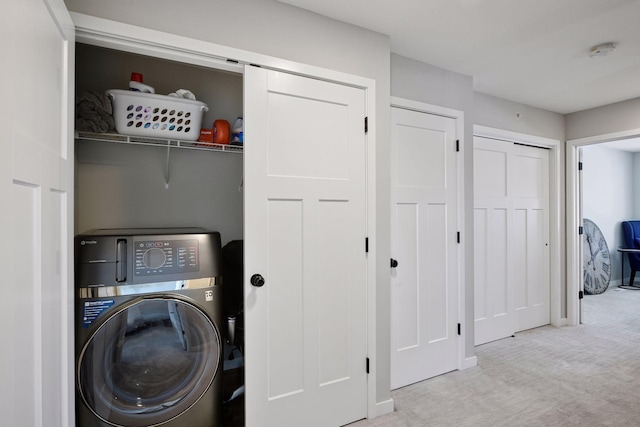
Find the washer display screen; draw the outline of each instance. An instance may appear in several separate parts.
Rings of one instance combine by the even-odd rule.
[[[198,240],[194,239],[186,239],[182,240],[138,240],[134,242],[135,257],[134,276],[146,276],[168,274],[191,272],[195,272],[199,271],[199,253]]]

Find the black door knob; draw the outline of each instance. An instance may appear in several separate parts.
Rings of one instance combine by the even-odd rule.
[[[392,258],[391,257],[391,262],[390,264],[391,268],[396,268],[398,265],[398,261]]]
[[[265,279],[259,274],[255,274],[251,277],[250,282],[251,284],[256,287],[260,287],[264,286],[265,282]]]

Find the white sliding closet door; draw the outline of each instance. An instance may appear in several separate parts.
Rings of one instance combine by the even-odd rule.
[[[474,286],[475,344],[477,345],[512,335],[515,331],[514,290],[511,285],[513,271],[509,266],[509,234],[512,227],[512,207],[508,190],[509,161],[512,144],[507,142],[475,137],[474,142]]]
[[[550,324],[550,285],[549,262],[549,150],[530,146],[514,145],[513,166],[514,173],[513,188],[514,218],[513,239],[515,275],[514,279],[515,291],[516,332]]]
[[[365,129],[365,92],[360,89],[259,68],[246,66],[245,77],[245,251],[246,422],[248,427],[267,426],[337,426],[367,417],[366,336],[366,232]],[[263,277],[264,285],[259,288],[249,281],[256,273]]]
[[[511,142],[474,137],[474,203],[475,325],[475,341],[477,345],[512,335],[516,332],[550,323],[549,230],[549,154],[548,150],[516,144]]]

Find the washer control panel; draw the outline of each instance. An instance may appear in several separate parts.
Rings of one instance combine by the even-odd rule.
[[[199,269],[199,251],[197,239],[189,239],[175,240],[163,239],[161,240],[135,240],[134,245],[134,276],[142,276],[159,275],[190,272],[197,272]]]

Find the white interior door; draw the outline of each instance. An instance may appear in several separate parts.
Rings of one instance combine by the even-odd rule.
[[[366,417],[367,402],[366,351],[366,252],[364,91],[356,88],[249,66],[245,70],[245,216],[246,426],[336,426]],[[249,281],[255,273],[264,277],[264,287],[253,286]]]
[[[458,323],[457,189],[456,134],[455,119],[393,107],[392,114],[392,256],[398,263],[392,274],[391,297],[391,389],[397,388],[457,369]]]
[[[3,425],[20,426],[70,426],[74,424],[72,379],[73,347],[71,331],[72,296],[69,289],[72,203],[69,193],[73,165],[71,135],[73,105],[69,86],[70,76],[73,72],[73,29],[62,0],[24,0],[6,4],[0,19],[0,44],[5,59],[0,70],[4,88],[0,104],[0,126],[2,130],[0,149],[0,192],[3,198],[3,207],[0,212],[0,263],[6,285],[3,289],[3,308],[0,312],[2,350],[0,354],[0,407]]]
[[[516,332],[547,324],[550,320],[549,233],[549,152],[545,149],[525,146],[504,141],[474,137],[474,255],[475,341],[477,345],[509,336]]]

